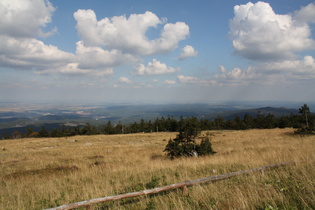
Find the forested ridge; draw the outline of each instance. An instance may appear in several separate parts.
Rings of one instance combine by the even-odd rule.
[[[258,113],[256,117],[246,114],[241,117],[237,115],[232,119],[227,120],[220,116],[217,116],[214,120],[204,119],[199,119],[196,117],[182,117],[178,120],[171,116],[158,118],[154,121],[148,120],[148,121],[141,119],[140,121],[127,124],[121,123],[113,123],[109,120],[106,124],[100,125],[94,125],[87,123],[83,126],[68,127],[63,124],[60,129],[55,129],[49,130],[43,125],[38,132],[34,131],[32,127],[28,128],[26,133],[20,133],[19,131],[15,131],[11,134],[5,134],[4,139],[11,139],[27,137],[63,137],[79,135],[116,134],[141,133],[160,132],[179,132],[183,126],[189,124],[199,130],[235,130],[258,129],[267,129],[292,127],[297,129],[297,132],[308,133],[313,133],[315,129],[315,115],[312,115],[307,105],[306,104],[299,109],[299,114],[293,114],[286,116],[277,117],[270,113],[266,115]]]

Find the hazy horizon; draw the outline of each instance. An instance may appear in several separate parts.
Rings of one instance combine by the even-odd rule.
[[[160,106],[171,105],[196,105],[200,104],[200,105],[204,104],[216,106],[233,106],[242,108],[246,109],[247,108],[252,108],[271,107],[280,108],[280,107],[297,109],[301,107],[302,105],[307,104],[310,108],[313,113],[315,110],[315,101],[305,101],[301,102],[297,101],[236,101],[238,100],[232,101],[222,101],[202,102],[180,103],[174,102],[170,103],[148,102],[135,101],[137,102],[128,101],[122,102],[88,101],[4,101],[0,100],[0,110],[2,106],[5,107],[11,106],[18,107],[24,107],[22,106],[31,107],[38,106],[43,108],[51,106],[54,107],[60,107],[64,106],[71,107],[77,107],[84,106],[82,107],[96,106],[100,107],[105,106],[114,106],[112,107],[119,106],[129,105],[136,106],[157,106],[162,105]]]

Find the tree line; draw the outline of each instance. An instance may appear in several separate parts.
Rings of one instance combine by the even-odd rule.
[[[94,125],[87,123],[83,126],[69,127],[62,125],[60,129],[53,129],[49,132],[44,126],[38,131],[34,131],[31,127],[27,129],[27,132],[22,134],[18,131],[13,132],[11,136],[6,135],[6,138],[38,137],[63,137],[79,135],[116,134],[141,133],[160,132],[179,132],[184,126],[188,124],[192,125],[199,130],[234,130],[259,129],[267,129],[292,127],[297,129],[297,132],[306,133],[314,133],[315,127],[315,116],[311,114],[309,108],[306,104],[299,109],[299,114],[292,114],[288,116],[275,117],[273,114],[259,114],[255,117],[245,113],[243,117],[237,115],[232,119],[227,120],[219,116],[217,116],[214,120],[204,119],[198,119],[195,117],[182,117],[178,120],[171,116],[158,118],[154,121],[141,119],[139,122],[134,122],[129,124],[117,123],[113,123],[110,121],[103,125]]]

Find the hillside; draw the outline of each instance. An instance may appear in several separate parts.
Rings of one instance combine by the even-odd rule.
[[[293,135],[293,129],[274,129],[270,130],[220,131],[211,131],[213,148],[217,153],[211,156],[194,158],[168,159],[163,152],[168,139],[175,137],[176,133],[162,133],[115,135],[78,136],[67,138],[50,138],[11,140],[0,141],[0,181],[1,189],[0,193],[2,209],[41,209],[93,198],[101,197],[136,191],[194,179],[238,171],[281,162],[294,161],[299,163],[294,166],[289,166],[259,173],[236,177],[224,181],[189,188],[189,196],[183,196],[181,192],[177,190],[153,196],[146,196],[134,199],[105,203],[103,208],[117,209],[121,208],[136,209],[154,208],[159,209],[218,209],[249,209],[254,207],[258,209],[275,208],[286,209],[295,208],[314,209],[315,205],[314,199],[315,191],[313,186],[315,174],[314,164],[315,136],[299,136]]]
[[[237,116],[241,117],[242,118],[245,114],[249,115],[253,117],[257,117],[259,115],[266,115],[271,114],[275,116],[275,117],[288,116],[292,114],[299,114],[298,109],[287,108],[283,107],[260,107],[262,108],[249,109],[245,109],[232,111],[228,111],[213,113],[207,116],[208,118],[213,119],[218,116],[219,116],[227,120],[229,119],[233,119]]]

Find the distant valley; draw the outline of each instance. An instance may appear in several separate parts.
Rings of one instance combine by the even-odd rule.
[[[122,104],[96,105],[52,105],[48,104],[34,105],[15,105],[9,106],[9,104],[2,103],[0,107],[0,139],[5,133],[9,134],[17,130],[23,133],[31,126],[37,132],[43,125],[48,130],[52,130],[53,128],[60,129],[61,125],[72,126],[79,126],[88,123],[95,125],[107,124],[107,122],[127,124],[140,121],[141,119],[154,121],[155,119],[170,116],[178,119],[181,117],[190,117],[194,116],[200,119],[205,119],[212,120],[219,116],[227,120],[234,119],[236,115],[242,118],[246,114],[255,117],[258,115],[265,115],[272,114],[277,117],[293,114],[298,114],[298,108],[302,105],[296,105],[296,108],[274,107],[267,106],[263,107],[258,107],[262,104],[238,103],[229,103],[221,104],[217,103],[209,104],[170,104],[148,105]]]

